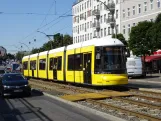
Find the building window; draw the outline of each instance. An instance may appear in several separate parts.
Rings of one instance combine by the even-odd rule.
[[[130,8],[128,8],[128,16],[130,16]]]
[[[135,26],[135,23],[133,23],[133,26]]]
[[[118,17],[118,10],[116,10],[116,20]]]
[[[128,34],[130,34],[130,24],[128,24]]]
[[[138,4],[138,12],[140,15],[141,11],[141,4]]]
[[[104,14],[104,22],[106,22],[106,14]]]
[[[116,25],[116,33],[119,33],[118,28],[120,26]]]
[[[144,12],[148,11],[147,10],[147,2],[144,2]]]
[[[91,0],[90,1],[90,8],[92,5]]]
[[[103,29],[101,29],[101,37],[103,37]]]
[[[118,0],[116,0],[116,4],[118,4]]]
[[[89,1],[87,1],[87,8],[89,8]]]
[[[81,10],[81,4],[80,6],[80,12]]]
[[[86,2],[84,3],[85,5],[85,10],[86,8]]]
[[[92,39],[92,33],[90,33],[90,39]]]
[[[160,7],[160,0],[157,0],[157,5],[159,9]]]
[[[94,37],[96,37],[96,29],[94,32]]]
[[[104,10],[106,10],[107,9],[105,5],[106,5],[106,1],[104,2],[105,6],[104,4]]]
[[[150,7],[152,11],[153,8],[153,0],[150,0]]]
[[[110,27],[108,27],[108,35],[110,35]]]
[[[106,36],[106,28],[104,28],[104,36]]]
[[[84,7],[83,3],[82,6],[82,12],[84,8]]]
[[[123,26],[123,34],[125,34],[125,26]]]
[[[102,10],[102,6],[103,4],[101,2],[100,6],[100,10]]]
[[[102,23],[102,15],[100,18],[100,23]]]
[[[123,18],[125,18],[125,10],[123,10]]]
[[[88,41],[89,39],[89,32],[88,34]]]
[[[46,59],[40,59],[39,62],[39,70],[45,70],[46,63]]]
[[[97,10],[99,10],[99,5],[97,5]]]
[[[90,21],[90,28],[92,28],[92,21]]]
[[[89,29],[89,21],[87,24],[87,29]]]

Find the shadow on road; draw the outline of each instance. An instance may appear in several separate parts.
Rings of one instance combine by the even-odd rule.
[[[32,95],[31,97],[27,97],[23,95],[15,96],[11,96],[3,98],[0,95],[0,121],[24,121],[28,120],[43,121],[53,121],[49,118],[42,112],[40,107],[36,107],[32,104],[32,100],[37,99],[39,95],[40,97],[44,94],[42,92],[35,90],[32,91]]]

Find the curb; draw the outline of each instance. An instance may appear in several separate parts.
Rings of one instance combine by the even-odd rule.
[[[127,80],[130,82],[141,82],[152,83],[161,84],[161,82],[153,81],[152,81],[144,80],[146,81],[142,80]]]
[[[140,91],[146,91],[150,92],[161,93],[161,90],[155,89],[151,89],[143,88],[139,88]]]
[[[43,96],[46,96],[56,100],[67,104],[80,109],[84,110],[93,114],[104,118],[105,119],[112,121],[126,121],[126,120],[116,117],[106,113],[99,111],[96,110],[85,106],[81,105],[77,103],[71,102],[60,98],[52,95],[45,92],[40,91],[45,95]],[[35,88],[34,90],[36,90]],[[37,91],[39,91],[38,89]]]

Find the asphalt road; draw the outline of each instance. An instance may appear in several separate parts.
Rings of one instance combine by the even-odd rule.
[[[24,97],[20,96],[16,97],[9,97],[4,99],[0,97],[0,121],[107,121],[107,120],[100,117],[92,114],[88,112],[70,106],[63,103],[42,95],[41,93],[32,92],[32,96],[30,97]]]
[[[161,74],[153,74],[151,75],[147,75],[147,77],[145,78],[136,77],[132,78],[129,79],[128,86],[131,86],[141,88],[149,88],[149,89],[153,88],[161,90]]]

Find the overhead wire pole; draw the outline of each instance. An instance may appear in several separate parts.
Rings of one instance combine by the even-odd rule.
[[[51,49],[53,49],[52,42],[52,38],[51,40],[50,36],[55,36],[53,35],[48,35],[45,33],[40,31],[36,31],[43,34],[47,37],[48,37],[49,41],[50,39],[51,45]]]
[[[110,13],[112,16],[112,17],[110,20],[109,17],[107,22],[109,22],[111,26],[112,30],[112,32],[115,36],[116,39],[117,34],[117,30],[116,30],[115,31],[115,35],[114,32],[114,27],[116,29],[116,25],[116,21],[114,17],[115,11],[115,4],[113,0],[109,5],[109,2],[107,6],[104,2],[103,2],[99,0],[96,1],[99,2],[103,4],[110,12]]]

